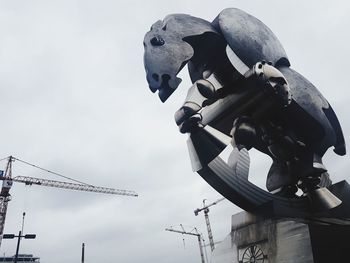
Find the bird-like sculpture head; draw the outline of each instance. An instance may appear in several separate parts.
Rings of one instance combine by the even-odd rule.
[[[187,40],[193,37],[201,35],[207,32],[213,32],[215,31],[209,22],[205,20],[187,15],[182,14],[168,15],[163,21],[160,20],[153,24],[150,31],[146,33],[144,40],[144,63],[146,72],[146,76],[150,89],[154,94],[157,90],[161,101],[165,102],[169,97],[177,88],[181,82],[181,79],[176,76],[186,64],[194,55],[194,49]]]

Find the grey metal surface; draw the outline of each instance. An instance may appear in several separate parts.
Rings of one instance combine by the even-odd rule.
[[[176,76],[177,74],[194,55],[194,48],[189,43],[185,41],[185,37],[191,37],[204,34],[205,33],[210,33],[218,35],[216,31],[208,21],[187,15],[179,14],[175,15],[169,15],[162,21],[160,20],[153,24],[150,31],[145,35],[144,42],[145,53],[144,54],[144,62],[147,80],[152,93],[158,91],[158,95],[163,102],[174,92],[182,80]]]
[[[293,101],[309,115],[312,117],[313,121],[323,126],[317,128],[322,130],[320,131],[313,130],[306,136],[314,137],[314,143],[311,147],[321,156],[322,156],[328,148],[334,145],[334,151],[340,155],[345,155],[346,151],[344,137],[337,117],[335,113],[328,102],[315,86],[299,73],[292,69],[287,67],[281,67],[280,70],[286,78],[289,84],[293,97]],[[307,116],[303,117],[299,111],[295,110],[294,113],[291,109],[287,114],[286,118],[291,117],[294,118],[289,119],[292,127],[302,130],[301,125],[305,125]],[[315,138],[317,136],[321,136],[318,134],[323,134],[322,138]],[[318,124],[312,124],[314,128]],[[309,122],[307,125],[311,125]]]
[[[315,209],[326,210],[339,205],[332,193],[319,187],[329,186],[332,182],[326,175],[327,170],[321,160],[328,148],[333,147],[335,153],[342,156],[346,153],[344,138],[338,119],[328,102],[316,88],[304,77],[290,67],[289,59],[280,42],[270,29],[259,20],[239,9],[231,8],[222,11],[212,23],[187,15],[171,15],[155,23],[145,37],[144,43],[145,49],[144,61],[148,82],[152,92],[158,91],[160,99],[164,102],[180,84],[177,74],[187,63],[190,76],[193,83],[183,104],[175,114],[175,120],[181,133],[189,133],[188,146],[193,170],[197,172],[219,192],[245,210],[267,212],[282,216],[294,214],[300,216],[309,216]],[[260,189],[247,181],[249,170],[249,153],[233,152],[228,165],[218,157],[221,151],[230,143],[239,150],[254,148],[270,156],[274,160],[267,177],[266,187],[274,195]],[[294,195],[299,187],[305,195],[301,197]]]
[[[233,148],[233,149],[228,159],[227,164],[235,173],[235,174],[239,174],[242,177],[247,179],[248,180],[249,173],[250,159],[248,150],[244,148],[240,150],[237,149],[239,148]]]
[[[198,172],[204,180],[226,198],[246,211],[267,215],[274,215],[280,217],[302,217],[311,220],[320,220],[321,217],[324,222],[330,222],[327,218],[350,218],[350,186],[345,182],[341,182],[336,184],[329,188],[330,192],[327,189],[327,196],[320,195],[318,201],[312,207],[309,197],[304,196],[291,198],[272,194],[267,192],[248,181],[245,170],[232,169],[220,156],[213,157],[224,148],[224,139],[219,144],[216,140],[212,142],[213,134],[212,129],[207,129],[203,132],[193,133],[188,140],[190,144],[194,146],[198,145],[196,153],[196,158],[201,165],[197,168],[202,167]],[[318,202],[327,201],[324,199],[335,201],[338,199],[345,201],[336,208],[330,210],[318,211],[319,206]],[[331,220],[332,224],[350,224],[350,220],[337,222]],[[204,166],[205,161],[209,164]]]
[[[212,24],[221,32],[232,50],[241,61],[250,68],[256,63],[260,61],[271,61],[273,65],[281,64],[289,66],[287,55],[278,39],[268,27],[256,18],[239,9],[233,8],[227,8],[221,12],[215,19]]]

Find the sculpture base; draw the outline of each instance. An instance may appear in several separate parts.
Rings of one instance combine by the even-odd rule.
[[[350,248],[350,227],[347,222],[342,223],[337,219],[338,224],[328,224],[305,220],[306,219],[287,218],[279,219],[256,216],[247,212],[242,212],[232,216],[232,230],[222,243],[218,244],[213,254],[211,263],[243,263],[247,262],[272,263],[296,263],[294,262],[306,263],[350,262],[349,254]]]

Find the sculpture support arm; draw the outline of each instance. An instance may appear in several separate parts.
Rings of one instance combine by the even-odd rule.
[[[217,94],[217,89],[211,82],[207,80],[202,79],[195,82],[189,89],[185,101],[183,105],[175,114],[175,120],[177,125],[179,126],[180,132],[184,133],[188,132],[193,128],[198,125],[198,123],[201,119],[200,112],[202,108],[215,102],[219,98]]]
[[[200,113],[203,107],[210,105],[221,98],[219,90],[223,89],[222,85],[216,81],[215,77],[213,75],[207,79],[201,79],[195,82],[189,89],[184,104],[175,114],[175,119],[176,123],[179,127],[181,133],[185,133],[196,127],[201,118]],[[283,107],[287,107],[291,103],[292,97],[287,80],[279,70],[266,62],[262,61],[257,63],[249,70],[244,75],[244,79],[248,82],[251,80],[265,91],[275,94],[278,100]],[[240,84],[244,86],[244,82]],[[228,86],[224,89],[228,89]],[[213,81],[215,85],[212,84]]]
[[[273,92],[280,101],[283,107],[287,107],[291,103],[292,97],[291,91],[288,83],[286,79],[282,73],[276,68],[269,63],[263,61],[255,64],[252,69],[248,70],[243,76],[247,79],[256,79],[258,85],[262,86],[267,92]]]

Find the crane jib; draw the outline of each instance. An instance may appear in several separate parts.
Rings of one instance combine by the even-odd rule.
[[[19,159],[12,156],[6,158],[0,159],[0,161],[7,159],[7,163],[5,171],[0,170],[0,180],[3,181],[0,193],[0,246],[2,241],[8,203],[11,200],[10,189],[12,186],[13,182],[18,182],[23,183],[26,185],[37,185],[57,188],[74,190],[107,194],[121,195],[126,196],[132,196],[137,197],[138,195],[136,192],[127,190],[117,189],[104,187],[100,187],[88,184],[52,171],[42,168],[38,166]],[[14,161],[18,161],[51,174],[76,182],[75,183],[65,182],[46,179],[41,178],[37,178],[25,176],[20,176],[12,177],[12,164]]]

